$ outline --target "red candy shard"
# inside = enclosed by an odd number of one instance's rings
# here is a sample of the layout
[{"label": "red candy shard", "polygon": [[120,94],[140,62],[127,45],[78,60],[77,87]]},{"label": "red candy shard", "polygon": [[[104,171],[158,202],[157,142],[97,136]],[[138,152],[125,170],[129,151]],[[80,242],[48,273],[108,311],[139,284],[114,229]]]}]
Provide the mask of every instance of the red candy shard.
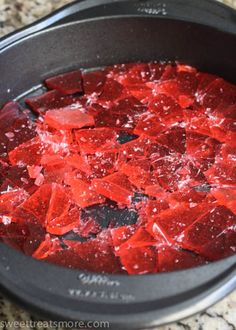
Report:
[{"label": "red candy shard", "polygon": [[42,226],[45,227],[46,223],[46,219],[50,203],[52,192],[52,185],[48,184],[45,184],[40,187],[39,187],[37,191],[26,200],[20,207],[24,210],[25,210],[35,216],[35,217]]},{"label": "red candy shard", "polygon": [[48,234],[45,239],[46,240],[42,242],[38,248],[33,254],[32,256],[35,258],[40,260],[45,259],[52,253],[54,253],[61,250],[62,249],[61,246],[59,239],[57,238],[52,239]]},{"label": "red candy shard", "polygon": [[89,166],[93,169],[90,174],[89,177],[91,179],[98,178],[102,178],[109,175],[113,173],[117,170],[118,166],[118,161],[117,154],[116,152],[112,152],[106,151],[108,152],[97,152],[96,154],[90,155],[87,158]]},{"label": "red candy shard", "polygon": [[158,238],[161,231],[169,240],[178,240],[184,230],[187,228],[203,214],[208,211],[210,211],[213,207],[211,203],[204,202],[199,204],[193,203],[193,205],[185,203],[181,203],[172,209],[168,209],[163,211],[157,216],[155,220],[150,222],[147,227],[149,232],[155,236],[157,232]]},{"label": "red candy shard", "polygon": [[218,141],[208,136],[197,133],[195,133],[187,132],[186,148],[186,152],[190,155],[195,159],[196,159],[196,162],[202,171],[205,171],[214,163],[215,159],[216,152],[220,145]]},{"label": "red candy shard", "polygon": [[236,186],[228,186],[224,187],[216,187],[211,189],[211,193],[216,199],[219,205],[223,205],[224,206],[230,210],[235,214],[236,214]]},{"label": "red candy shard", "polygon": [[62,74],[59,75],[51,78],[48,78],[45,82],[45,83],[49,89],[53,89],[57,90],[63,94],[73,94],[78,92],[82,92],[82,77],[80,69],[75,71],[73,71]]},{"label": "red candy shard", "polygon": [[228,257],[235,254],[236,248],[236,230],[234,229],[230,230],[230,229],[222,233],[213,240],[208,243],[201,248],[201,255],[208,259],[209,260],[213,261]]},{"label": "red candy shard", "polygon": [[18,103],[14,102],[10,102],[6,104],[5,105],[1,110],[0,108],[0,126],[1,132],[4,132],[9,129],[14,122],[19,118],[20,114],[20,108]]},{"label": "red candy shard", "polygon": [[130,159],[137,158],[145,158],[150,142],[151,141],[144,137],[139,137],[139,138],[123,144],[120,149],[121,154],[126,158],[132,158]]},{"label": "red candy shard", "polygon": [[118,254],[119,254],[120,259],[123,266],[128,273],[133,275],[138,274],[156,273],[158,265],[157,264],[156,252],[155,248],[151,247],[143,247],[127,248],[125,247],[124,249],[120,249]]},{"label": "red candy shard", "polygon": [[214,186],[219,186],[224,185],[235,186],[236,184],[236,166],[230,162],[227,162],[227,160],[219,160],[214,163],[214,165],[205,172],[204,173],[209,183],[213,185]]},{"label": "red candy shard", "polygon": [[231,229],[235,230],[236,220],[236,215],[231,212],[230,210],[223,206],[217,206],[210,211],[203,215],[197,219],[184,231],[181,239],[181,243],[183,247],[188,248],[199,253],[204,249],[204,245],[209,244],[209,242],[216,240],[218,236],[227,231]]},{"label": "red candy shard", "polygon": [[123,86],[113,79],[107,78],[103,87],[103,90],[101,94],[98,99],[98,103],[101,104],[108,104],[113,101],[114,101],[119,98],[122,94],[123,90]]},{"label": "red candy shard", "polygon": [[92,170],[86,157],[85,156],[81,156],[77,154],[73,154],[66,157],[66,162],[71,166],[87,174],[91,174],[92,172]]},{"label": "red candy shard", "polygon": [[117,135],[115,131],[111,129],[107,128],[96,128],[92,129],[89,129],[79,130],[75,132],[76,140],[79,144],[80,150],[83,153],[94,154],[94,153],[115,148],[117,145]]},{"label": "red candy shard", "polygon": [[177,102],[172,98],[171,97],[164,94],[160,94],[156,96],[155,96],[149,105],[149,111],[150,111],[157,115],[164,124],[171,124],[176,123],[182,121],[183,117],[183,112],[181,108]]},{"label": "red candy shard", "polygon": [[84,113],[79,109],[78,110],[74,110],[68,107],[69,108],[64,108],[60,109],[52,110],[47,111],[45,115],[45,122],[51,127],[60,130],[67,130],[76,128],[80,128],[88,126],[94,126],[94,119],[91,115]]},{"label": "red candy shard", "polygon": [[137,226],[135,225],[126,225],[128,226],[123,226],[111,229],[111,234],[115,251],[115,252],[120,249],[118,248],[127,241],[133,235],[137,228]]},{"label": "red candy shard", "polygon": [[68,183],[71,187],[73,198],[75,202],[79,207],[84,208],[93,205],[100,204],[105,202],[105,198],[95,191],[97,190],[93,188],[89,184],[77,178],[69,178]]},{"label": "red candy shard", "polygon": [[51,90],[51,91],[46,92],[41,95],[35,96],[25,99],[25,103],[37,114],[44,114],[49,110],[66,107],[74,103],[77,103],[79,99],[77,97],[66,95],[61,94],[59,91],[55,90]]},{"label": "red candy shard", "polygon": [[82,237],[88,237],[92,234],[99,234],[97,233],[101,232],[101,228],[99,224],[92,218],[89,218],[85,221],[80,221],[80,224],[74,228],[74,232],[78,234]]},{"label": "red candy shard", "polygon": [[114,103],[109,110],[110,111],[113,113],[120,114],[118,115],[123,115],[125,114],[134,117],[136,117],[143,113],[147,111],[147,107],[141,103],[138,99],[132,96],[131,96],[121,99]]},{"label": "red candy shard", "polygon": [[112,174],[102,179],[94,179],[92,182],[92,186],[95,191],[100,194],[118,203],[124,204],[126,205],[130,205],[132,200],[133,194],[133,188],[128,179],[127,176],[121,173],[117,172],[117,173]]},{"label": "red candy shard", "polygon": [[207,264],[206,259],[189,251],[186,251],[182,250],[172,247],[165,246],[158,249],[158,271],[161,272],[169,272],[183,269],[195,267],[200,265]]},{"label": "red candy shard", "polygon": [[36,137],[20,145],[10,152],[9,153],[9,159],[12,165],[18,165],[22,166],[31,165],[38,165],[40,162],[41,156],[41,152],[42,152],[44,147],[41,141],[40,141],[39,137]]},{"label": "red candy shard", "polygon": [[62,186],[58,184],[53,184],[52,187],[52,192],[48,209],[46,218],[47,224],[50,224],[55,219],[68,213],[71,204],[70,199],[68,192],[69,191]]},{"label": "red candy shard", "polygon": [[89,95],[91,94],[95,94],[99,95],[102,93],[106,79],[106,73],[103,71],[97,71],[93,72],[83,72],[82,76],[83,86],[84,93]]},{"label": "red candy shard", "polygon": [[[118,258],[114,255],[112,247],[112,243],[110,233],[105,230],[100,235],[99,233],[96,239],[90,239],[83,243],[70,241],[66,240],[64,242],[69,248],[74,256],[69,259],[69,263],[72,268],[78,268],[89,271],[105,273],[121,273],[121,266]],[[68,263],[68,257],[66,260],[66,266]]]},{"label": "red candy shard", "polygon": [[[18,206],[22,203],[28,198],[28,194],[25,190],[21,189],[13,189],[15,190],[10,190],[0,194],[0,218],[1,216],[1,215],[5,215],[9,214]],[[0,221],[1,223],[1,219]]]},{"label": "red candy shard", "polygon": [[184,154],[186,150],[186,133],[185,129],[177,126],[178,127],[174,127],[164,132],[157,136],[157,142],[162,145],[163,145],[171,150]]},{"label": "red candy shard", "polygon": [[80,224],[80,209],[76,207],[75,207],[66,212],[62,212],[62,214],[48,222],[46,228],[47,232],[54,235],[63,235],[71,231],[75,228],[77,228]]}]

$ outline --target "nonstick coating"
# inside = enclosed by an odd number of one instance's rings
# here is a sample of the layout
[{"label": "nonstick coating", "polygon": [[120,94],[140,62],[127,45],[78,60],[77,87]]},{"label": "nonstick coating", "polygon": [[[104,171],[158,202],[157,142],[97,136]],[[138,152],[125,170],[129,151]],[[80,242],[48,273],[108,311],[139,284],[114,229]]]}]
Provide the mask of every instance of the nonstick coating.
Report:
[{"label": "nonstick coating", "polygon": [[[183,318],[204,309],[218,300],[236,287],[236,256],[221,261],[193,269],[157,275],[133,276],[92,275],[87,273],[62,268],[33,260],[12,250],[0,243],[0,289],[10,297],[28,309],[51,319],[74,320],[109,320],[112,327],[126,329],[150,327]],[[114,17],[112,18],[88,20],[69,24],[40,33],[16,43],[0,52],[0,103],[2,104],[29,90],[51,75],[75,68],[89,68],[124,62],[159,60],[179,61],[190,64],[201,70],[217,74],[236,83],[236,39],[235,35],[202,25],[173,19],[156,17]]]}]

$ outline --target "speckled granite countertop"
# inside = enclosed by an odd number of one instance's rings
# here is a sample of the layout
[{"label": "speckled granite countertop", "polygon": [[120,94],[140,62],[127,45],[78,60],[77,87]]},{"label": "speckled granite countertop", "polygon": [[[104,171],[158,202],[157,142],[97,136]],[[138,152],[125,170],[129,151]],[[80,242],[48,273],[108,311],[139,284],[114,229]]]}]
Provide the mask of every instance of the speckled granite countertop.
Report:
[{"label": "speckled granite countertop", "polygon": [[[18,28],[30,23],[39,18],[68,3],[73,2],[70,0],[0,0],[0,36],[2,36],[13,31]],[[183,320],[180,322],[162,327],[155,330],[215,330],[236,330],[236,292],[233,293],[217,304],[206,311],[193,317]],[[0,297],[0,321],[27,321],[34,320],[28,313],[15,306],[7,300]],[[224,2],[236,8],[236,0],[223,0],[220,2]],[[6,322],[3,328],[7,330],[17,328]],[[29,324],[25,323],[26,325],[22,327],[16,327],[19,329],[29,329]],[[36,325],[34,329],[42,329],[44,328]],[[1,322],[0,323],[0,330],[1,328]]]}]

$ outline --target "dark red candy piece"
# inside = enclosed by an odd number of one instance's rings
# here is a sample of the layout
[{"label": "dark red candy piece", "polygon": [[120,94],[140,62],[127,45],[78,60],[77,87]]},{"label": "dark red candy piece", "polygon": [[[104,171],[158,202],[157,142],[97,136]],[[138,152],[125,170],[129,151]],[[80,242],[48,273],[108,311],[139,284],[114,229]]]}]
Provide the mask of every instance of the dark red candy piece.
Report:
[{"label": "dark red candy piece", "polygon": [[7,177],[13,187],[19,187],[23,189],[24,189],[30,193],[33,193],[37,188],[37,186],[35,186],[35,180],[29,177],[29,175],[28,171],[26,167],[14,166],[10,166],[7,171]]},{"label": "dark red candy piece", "polygon": [[57,90],[53,90],[44,93],[41,95],[32,97],[25,99],[25,102],[35,113],[40,114],[44,114],[46,111],[54,109],[61,108],[68,106],[74,103],[78,103],[80,99],[77,97],[66,95],[66,96],[62,94],[58,91]]},{"label": "dark red candy piece", "polygon": [[187,154],[193,156],[191,157],[195,158],[197,163],[202,171],[205,171],[214,163],[215,159],[216,152],[220,145],[218,141],[217,140],[202,134],[190,132],[187,132],[186,146],[186,150]]},{"label": "dark red candy piece", "polygon": [[[168,238],[175,240],[178,240],[182,232],[187,228],[204,213],[211,210],[213,207],[210,203],[204,202],[199,204],[190,205],[186,203],[181,203],[174,208],[165,210],[160,213],[155,220],[150,222],[149,228],[149,232],[153,232],[155,238],[155,231],[159,235],[160,230]],[[154,229],[153,226],[154,222],[156,224]]]},{"label": "dark red candy piece", "polygon": [[[111,237],[107,234],[105,230],[94,239],[89,239],[88,241],[81,243],[69,241],[64,241],[66,245],[68,245],[74,252],[76,257],[82,260],[82,263],[71,264],[73,268],[79,268],[83,270],[104,273],[121,273],[121,266],[118,258],[114,255],[112,246],[110,245],[111,241]],[[68,259],[66,264],[68,265]]]},{"label": "dark red candy piece", "polygon": [[213,110],[217,107],[227,107],[236,103],[236,87],[220,78],[213,80],[208,86],[205,91],[200,97],[200,102],[207,110],[208,108],[208,112]]},{"label": "dark red candy piece", "polygon": [[138,99],[132,96],[131,96],[118,100],[118,102],[114,103],[109,110],[110,111],[113,113],[116,113],[120,115],[126,114],[127,115],[133,116],[137,116],[147,111],[147,107],[141,103]]},{"label": "dark red candy piece", "polygon": [[0,195],[0,215],[5,215],[9,214],[19,205],[25,201],[28,197],[28,193],[22,189],[14,189],[1,194]]},{"label": "dark red candy piece", "polygon": [[200,253],[202,250],[204,245],[209,244],[209,242],[216,240],[218,236],[230,229],[235,228],[236,222],[236,215],[230,211],[230,210],[223,206],[217,206],[207,213],[199,218],[188,227],[183,233],[181,241],[182,246],[184,247]]},{"label": "dark red candy piece", "polygon": [[138,274],[156,273],[158,265],[157,264],[157,260],[156,255],[157,253],[154,247],[148,247],[142,247],[128,248],[120,249],[118,253],[122,264],[125,269],[128,273],[133,275]]},{"label": "dark red candy piece", "polygon": [[67,214],[71,205],[69,192],[66,188],[58,184],[54,183],[53,185],[52,183],[52,191],[49,205],[46,218],[47,224],[48,224],[56,218]]},{"label": "dark red candy piece", "polygon": [[207,258],[212,261],[218,260],[235,254],[236,248],[236,233],[235,229],[231,229],[222,233],[213,240],[208,243],[202,247],[201,246],[200,251],[201,255]]},{"label": "dark red candy piece", "polygon": [[136,126],[133,132],[134,132],[134,134],[147,136],[151,138],[156,138],[160,133],[166,129],[166,124],[162,122],[160,118],[157,116],[153,114],[142,115]]},{"label": "dark red candy piece", "polygon": [[68,212],[63,212],[60,216],[48,221],[46,228],[47,232],[54,235],[63,235],[71,231],[75,228],[77,228],[80,224],[80,209],[76,207],[71,208]]},{"label": "dark red candy piece", "polygon": [[118,172],[113,174],[112,174],[102,179],[94,179],[92,182],[92,186],[95,191],[100,194],[118,203],[124,204],[126,205],[130,205],[132,200],[133,194],[133,188],[126,175]]},{"label": "dark red candy piece", "polygon": [[90,126],[94,126],[94,120],[93,116],[89,115],[90,114],[83,113],[81,109],[72,109],[69,107],[65,108],[47,111],[45,115],[45,122],[51,127],[60,130],[67,130],[76,128],[80,128]]},{"label": "dark red candy piece", "polygon": [[97,190],[93,188],[88,183],[80,179],[70,177],[67,181],[67,182],[71,187],[73,198],[75,202],[79,207],[84,208],[93,205],[100,204],[105,202],[105,198],[95,191]]},{"label": "dark red candy piece", "polygon": [[158,249],[158,271],[161,272],[169,272],[184,269],[190,268],[205,264],[207,263],[206,259],[189,251],[180,250],[174,247],[165,246]]},{"label": "dark red candy piece", "polygon": [[9,102],[1,109],[0,110],[0,128],[1,132],[6,132],[12,125],[15,121],[15,120],[19,118],[20,114],[20,108],[18,103],[14,102]]},{"label": "dark red candy piece", "polygon": [[102,151],[111,149],[116,148],[117,144],[117,135],[115,131],[109,128],[95,128],[93,129],[89,129],[79,130],[75,132],[75,136],[78,143],[79,143],[80,151],[83,153],[93,154],[97,152],[101,152]]},{"label": "dark red candy piece", "polygon": [[34,252],[32,256],[37,259],[41,260],[45,259],[52,254],[57,252],[58,251],[62,250],[60,240],[57,238],[51,238],[50,235],[46,235],[45,239],[40,245],[36,251]]},{"label": "dark red candy piece", "polygon": [[181,108],[177,102],[171,97],[164,94],[158,94],[160,95],[155,96],[149,105],[149,110],[159,116],[161,121],[167,124],[173,124],[182,121],[183,117],[183,112]]},{"label": "dark red candy piece", "polygon": [[33,165],[38,165],[42,156],[41,153],[44,147],[38,136],[34,138],[20,145],[10,152],[9,153],[9,159],[12,165],[18,165],[22,166]]},{"label": "dark red candy piece", "polygon": [[27,212],[29,212],[33,214],[37,219],[40,224],[44,227],[46,224],[46,218],[48,211],[50,203],[52,192],[52,185],[48,184],[45,184],[40,187],[39,187],[37,191],[32,195],[22,204],[21,203],[21,208]]},{"label": "dark red candy piece", "polygon": [[198,72],[196,75],[198,81],[197,96],[198,98],[202,96],[203,96],[206,91],[208,87],[213,81],[217,79],[217,76],[207,73]]},{"label": "dark red candy piece", "polygon": [[133,117],[129,115],[124,114],[122,115],[116,114],[118,113],[113,113],[109,110],[108,110],[98,114],[95,118],[95,126],[98,127],[108,127],[113,129],[117,131],[121,131],[132,132],[136,124],[137,120]]},{"label": "dark red candy piece", "polygon": [[36,137],[37,133],[36,132],[36,128],[32,121],[23,114],[21,114],[18,119],[15,120],[15,121],[5,134],[8,138],[7,149],[8,152],[12,150],[18,146],[30,140],[35,137]]},{"label": "dark red candy piece", "polygon": [[158,82],[161,78],[165,70],[166,66],[166,64],[159,63],[153,62],[151,62],[147,65],[149,65],[150,75],[150,81],[154,82]]},{"label": "dark red candy piece", "polygon": [[175,65],[169,64],[167,65],[165,65],[165,69],[162,75],[160,80],[163,81],[170,80],[176,78],[177,72],[177,67]]},{"label": "dark red candy piece", "polygon": [[151,75],[150,68],[148,63],[137,63],[139,64],[135,64],[131,67],[129,69],[127,73],[121,76],[120,75],[120,80],[123,85],[126,86],[142,84],[149,81],[151,77]]},{"label": "dark red candy piece", "polygon": [[211,188],[211,193],[216,199],[218,203],[218,204],[223,205],[230,210],[235,214],[236,214],[236,186],[229,186],[223,187],[219,186],[218,188],[217,186]]},{"label": "dark red candy piece", "polygon": [[51,78],[48,78],[45,82],[45,83],[49,89],[53,89],[57,90],[63,94],[73,94],[78,92],[82,92],[82,77],[80,69],[75,71],[73,71],[62,74],[59,75]]},{"label": "dark red candy piece", "polygon": [[108,78],[108,80],[107,78],[103,87],[103,91],[99,97],[98,99],[98,103],[103,105],[110,104],[110,102],[114,101],[121,97],[123,90],[123,86],[115,80]]},{"label": "dark red candy piece", "polygon": [[102,93],[106,79],[106,72],[101,70],[100,71],[88,72],[83,72],[82,75],[83,89],[85,93],[89,95],[92,94],[100,95]]},{"label": "dark red candy piece", "polygon": [[186,133],[185,129],[180,127],[176,126],[164,132],[157,136],[157,142],[162,145],[163,145],[171,150],[175,151],[179,153],[184,154],[186,150]]}]

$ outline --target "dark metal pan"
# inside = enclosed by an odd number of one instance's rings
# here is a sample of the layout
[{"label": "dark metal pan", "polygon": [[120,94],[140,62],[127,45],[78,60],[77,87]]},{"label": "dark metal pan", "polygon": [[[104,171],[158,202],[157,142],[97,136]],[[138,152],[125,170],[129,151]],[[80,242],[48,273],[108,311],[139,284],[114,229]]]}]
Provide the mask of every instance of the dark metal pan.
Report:
[{"label": "dark metal pan", "polygon": [[[212,1],[204,0],[128,1],[92,1],[88,0],[74,3],[33,25],[1,40],[0,45],[0,105],[25,93],[41,83],[48,76],[75,68],[92,68],[121,62],[159,60],[181,61],[195,66],[201,70],[217,74],[235,83],[236,71],[236,11]],[[22,306],[43,317],[54,320],[97,320],[110,321],[113,328],[131,329],[147,328],[181,319],[206,308],[226,295],[236,287],[236,255],[205,266],[188,270],[154,275],[134,276],[130,277],[123,275],[118,276],[95,274],[66,269],[36,261],[17,252],[0,243],[0,290]]]}]

